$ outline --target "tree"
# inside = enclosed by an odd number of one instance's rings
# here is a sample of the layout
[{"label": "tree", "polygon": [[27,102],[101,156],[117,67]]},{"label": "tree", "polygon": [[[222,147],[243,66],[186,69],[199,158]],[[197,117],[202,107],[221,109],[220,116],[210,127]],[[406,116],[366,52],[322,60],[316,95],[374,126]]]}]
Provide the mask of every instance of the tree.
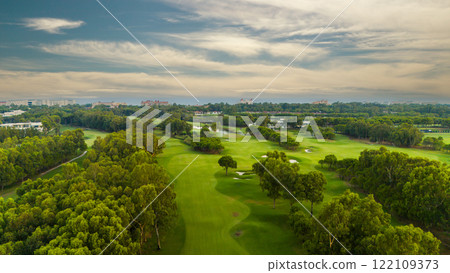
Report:
[{"label": "tree", "polygon": [[443,148],[443,150],[447,151],[445,152],[450,152],[450,144],[446,144]]},{"label": "tree", "polygon": [[372,255],[439,255],[440,241],[429,232],[424,232],[423,230],[412,225],[406,226],[395,226],[397,227],[390,226],[386,228],[380,233],[364,238],[361,243],[366,250],[366,253]]},{"label": "tree", "polygon": [[314,223],[312,217],[311,217],[305,213],[304,214],[303,208],[301,208],[297,205],[293,205],[291,209],[289,216],[289,223],[290,225],[293,229],[294,233],[301,243],[303,243],[309,239],[310,239],[309,236],[313,233]]},{"label": "tree", "polygon": [[405,123],[401,125],[393,132],[393,136],[392,134],[394,144],[398,146],[403,146],[410,147],[418,144],[422,141],[423,135],[418,129],[411,124]]},{"label": "tree", "polygon": [[231,156],[227,155],[225,155],[220,158],[218,162],[220,166],[225,168],[226,172],[226,176],[228,172],[228,168],[237,168],[237,163]]},{"label": "tree", "polygon": [[331,170],[335,165],[337,161],[337,157],[333,154],[331,154],[326,156],[325,157],[323,163],[328,164],[329,166],[329,170]]},{"label": "tree", "polygon": [[158,126],[162,129],[163,129],[167,126],[166,125],[170,123],[171,129],[171,133],[174,135],[189,135],[190,131],[192,130],[192,126],[185,121],[178,118],[171,118],[160,124],[162,125]]},{"label": "tree", "polygon": [[[335,138],[335,130],[333,128],[329,127],[325,128],[321,128],[320,130],[322,134],[322,136],[326,139],[334,140]],[[308,127],[308,129],[310,128],[312,127]]]},{"label": "tree", "polygon": [[304,198],[310,201],[311,205],[310,212],[312,217],[313,213],[313,204],[322,202],[324,197],[323,193],[324,191],[324,187],[327,182],[325,177],[322,172],[316,171],[312,171],[307,174],[302,176],[302,182],[304,189]]},{"label": "tree", "polygon": [[292,200],[290,195],[282,186],[286,187],[297,199],[303,199],[303,185],[299,181],[299,165],[296,163],[290,163],[287,158],[286,154],[283,152],[273,151],[275,152],[267,152],[266,158],[253,164],[253,171],[259,176],[261,189],[267,192],[267,196],[273,199],[273,208],[275,208],[276,203],[276,199],[282,196]]},{"label": "tree", "polygon": [[[369,196],[361,199],[358,194],[350,192],[348,189],[343,195],[335,198],[330,202],[324,205],[323,209],[317,219],[336,237],[332,236],[320,226],[314,222],[314,226],[307,229],[311,232],[304,238],[309,238],[305,244],[310,252],[316,254],[345,254],[346,250],[336,241],[335,237],[349,250],[355,254],[365,254],[365,248],[361,246],[360,242],[365,238],[378,234],[381,230],[389,225],[390,219],[390,215],[384,212],[381,205],[374,200],[373,196]],[[294,213],[291,217],[297,222],[299,216]]]},{"label": "tree", "polygon": [[200,142],[192,142],[192,147],[196,150],[208,153],[220,153],[224,148],[224,147],[221,143],[221,142],[220,138],[214,137],[212,138],[204,137],[200,139]]},{"label": "tree", "polygon": [[423,140],[422,145],[434,150],[441,150],[445,145],[444,141],[443,143],[443,139],[441,136],[437,138],[433,137],[427,137]]},{"label": "tree", "polygon": [[269,158],[264,164],[267,170],[268,171],[264,172],[261,180],[260,185],[263,191],[267,191],[267,196],[273,200],[273,207],[275,210],[276,199],[277,199],[282,196],[282,187],[280,184],[274,177],[277,177],[276,174],[280,168],[281,163],[279,159]]}]

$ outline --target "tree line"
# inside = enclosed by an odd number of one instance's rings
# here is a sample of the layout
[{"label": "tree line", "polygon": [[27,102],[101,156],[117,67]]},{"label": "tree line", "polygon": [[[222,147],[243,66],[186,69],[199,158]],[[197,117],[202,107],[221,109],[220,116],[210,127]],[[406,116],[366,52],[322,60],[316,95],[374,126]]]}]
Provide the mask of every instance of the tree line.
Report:
[{"label": "tree line", "polygon": [[[420,255],[427,254],[439,254],[440,244],[441,242],[430,233],[412,225],[395,227],[390,225],[391,216],[383,210],[382,205],[376,201],[372,195],[361,199],[358,194],[347,191],[342,195],[325,204],[318,215],[314,216],[313,205],[322,202],[324,197],[324,191],[327,180],[321,171],[314,171],[303,174],[299,172],[299,164],[289,162],[284,152],[267,152],[266,157],[253,165],[253,171],[259,176],[261,189],[266,192],[268,197],[273,200],[273,209],[277,199],[282,198],[289,200],[291,204],[291,209],[289,215],[289,223],[300,243],[306,248],[309,253],[326,255],[331,254],[347,254],[349,250],[353,254],[367,255],[412,254]],[[333,168],[340,163],[335,156],[330,155],[321,163],[328,164]],[[309,201],[311,206],[308,212],[296,202]],[[228,165],[222,160],[219,164],[224,167],[236,165],[231,159]],[[330,235],[316,219],[326,227],[334,235]]]},{"label": "tree line", "polygon": [[258,176],[260,180],[260,186],[263,191],[267,192],[267,196],[273,200],[273,208],[275,208],[277,199],[282,198],[289,200],[293,203],[294,197],[298,200],[308,200],[311,204],[311,214],[313,214],[313,204],[319,203],[323,201],[323,197],[324,187],[327,182],[325,176],[320,171],[313,171],[305,174],[301,174],[299,164],[289,162],[285,153],[283,152],[275,151],[273,152],[268,152],[265,157],[252,165],[252,169]]},{"label": "tree line", "polygon": [[424,135],[414,126],[408,123],[404,123],[397,127],[388,123],[376,122],[372,122],[361,119],[358,119],[336,127],[334,128],[338,131],[349,136],[361,139],[368,139],[373,142],[379,142],[377,143],[388,142],[397,146],[410,147],[420,144]]},{"label": "tree line", "polygon": [[377,103],[371,103],[349,102],[351,103],[336,102],[329,105],[323,104],[299,103],[275,103],[265,102],[263,103],[244,104],[212,103],[202,106],[192,106],[187,108],[194,110],[208,109],[208,111],[221,111],[226,114],[231,114],[251,112],[286,112],[311,114],[315,113],[328,114],[350,114],[349,116],[356,116],[351,114],[361,114],[369,117],[389,115],[406,116],[412,117],[422,115],[432,117],[440,117],[449,118],[448,105],[442,104],[438,104],[434,105],[430,104],[394,104],[390,105]]},{"label": "tree line", "polygon": [[[325,204],[317,219],[323,226],[305,212],[300,206],[296,205],[291,208],[289,219],[290,224],[296,236],[309,253],[324,255],[348,254],[348,252],[359,255],[438,255],[441,242],[430,233],[412,225],[402,226],[390,226],[390,214],[383,211],[382,205],[376,202],[371,194],[363,199],[357,194],[347,190],[343,195],[336,197],[331,201]],[[324,225],[330,233],[325,230]]]},{"label": "tree line", "polygon": [[9,127],[1,127],[0,130],[0,143],[2,143],[8,139],[8,138],[13,139],[14,137],[17,141],[24,138],[28,137],[41,136],[42,134],[41,132],[34,128],[22,129],[17,129]]},{"label": "tree line", "polygon": [[7,138],[3,144],[6,148],[0,148],[0,184],[2,191],[4,187],[34,176],[71,158],[81,151],[87,149],[84,139],[84,135],[81,129],[71,131],[66,131],[60,136],[53,136],[41,137],[35,136],[31,138],[27,137],[20,141],[15,138]]},{"label": "tree line", "polygon": [[281,141],[281,134],[278,132],[272,129],[266,127],[260,126],[259,125],[258,129],[262,136],[266,139],[277,143],[282,147],[291,150],[297,150],[300,144],[293,138],[288,135],[286,137],[286,141]]},{"label": "tree line", "polygon": [[[124,132],[113,133],[102,139],[97,139],[92,149],[87,154],[81,166],[76,163],[64,165],[61,173],[50,179],[27,180],[17,191],[18,200],[9,199],[5,201],[0,197],[0,254],[100,254],[104,250],[103,254],[141,254],[161,248],[164,236],[173,223],[176,212],[175,194],[172,187],[166,188],[169,177],[166,171],[159,165],[151,154],[126,143]],[[148,204],[165,189],[165,190],[149,207]],[[130,226],[126,228],[138,214],[142,213]]]},{"label": "tree line", "polygon": [[427,227],[434,227],[448,230],[450,200],[449,196],[450,190],[450,171],[449,166],[438,161],[417,157],[409,157],[406,153],[392,152],[383,147],[378,150],[364,150],[358,159],[329,160],[324,164],[329,164],[329,168],[337,171],[340,177],[361,188],[366,192],[371,193],[387,208],[392,212],[407,219],[418,222]]}]

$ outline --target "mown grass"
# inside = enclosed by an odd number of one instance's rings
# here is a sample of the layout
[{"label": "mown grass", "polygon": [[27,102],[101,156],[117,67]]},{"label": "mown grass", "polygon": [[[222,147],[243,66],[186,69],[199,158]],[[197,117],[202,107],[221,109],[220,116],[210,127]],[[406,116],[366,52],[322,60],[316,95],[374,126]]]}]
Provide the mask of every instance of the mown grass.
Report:
[{"label": "mown grass", "polygon": [[62,125],[61,128],[61,132],[65,131],[66,130],[74,130],[79,128],[83,130],[85,141],[88,147],[91,147],[98,136],[99,137],[103,138],[104,137],[109,133],[107,132],[88,128],[65,125]]},{"label": "mown grass", "polygon": [[[272,209],[272,201],[260,189],[258,176],[248,174],[256,160],[251,155],[259,159],[269,150],[283,150],[277,145],[270,142],[261,143],[253,139],[247,143],[239,142],[242,137],[238,136],[238,142],[233,143],[223,142],[225,148],[221,155],[200,154],[199,158],[174,182],[179,214],[178,224],[167,236],[160,254],[302,254],[307,253],[296,240],[288,224],[288,212],[291,204],[286,200],[277,200],[276,209]],[[340,159],[348,157],[357,158],[363,149],[378,149],[381,145],[365,143],[353,140],[339,134],[335,141],[320,143],[313,139],[305,139],[297,152],[284,150],[290,159],[295,159],[300,163],[301,172],[307,172],[318,169],[324,173],[328,180],[323,203],[315,205],[314,213],[318,214],[324,204],[350,187],[345,182],[337,178],[336,174],[320,167],[317,162],[328,154],[334,154]],[[168,171],[174,177],[199,154],[177,139],[169,139],[163,154],[158,157],[159,161]],[[441,152],[393,147],[386,147],[390,150],[403,152],[413,156],[420,156],[449,163],[450,155]],[[229,175],[225,177],[225,171],[216,163],[223,154],[231,154],[237,162],[239,171],[248,171],[244,176],[237,175],[235,170],[229,170]],[[399,220],[392,218],[392,224],[399,225]],[[303,202],[305,206],[309,208],[309,202]]]},{"label": "mown grass", "polygon": [[444,143],[449,144],[450,144],[450,133],[425,133],[424,135],[424,139],[426,137],[436,137],[434,138],[442,137],[444,142]]}]

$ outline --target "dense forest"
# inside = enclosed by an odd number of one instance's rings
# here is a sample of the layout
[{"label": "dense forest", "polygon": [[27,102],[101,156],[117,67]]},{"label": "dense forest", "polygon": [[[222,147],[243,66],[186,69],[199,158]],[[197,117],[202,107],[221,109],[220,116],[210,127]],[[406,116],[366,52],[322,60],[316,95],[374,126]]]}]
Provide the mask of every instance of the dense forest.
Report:
[{"label": "dense forest", "polygon": [[[412,225],[402,226],[390,226],[390,215],[384,212],[381,205],[375,201],[372,195],[361,199],[358,194],[347,190],[344,194],[335,198],[324,206],[316,221],[301,208],[297,205],[292,207],[290,215],[290,223],[297,237],[306,247],[310,253],[326,255],[335,254],[346,254],[350,253],[360,255],[438,255],[441,242],[430,233]],[[331,234],[323,229],[319,222],[328,228]]]},{"label": "dense forest", "polygon": [[[161,239],[166,229],[170,227],[176,214],[175,194],[170,186],[140,216],[128,229],[124,229],[168,184],[168,176],[165,170],[159,166],[152,155],[126,143],[124,132],[110,134],[106,138],[96,140],[93,149],[89,151],[81,167],[75,163],[64,165],[62,172],[50,179],[27,180],[17,191],[19,196],[17,200],[0,198],[0,254],[101,254],[138,254],[149,250],[144,248],[144,243],[150,243],[154,249],[163,247]],[[123,231],[120,237],[113,239]]]},{"label": "dense forest", "polygon": [[338,160],[333,156],[329,156],[320,163],[328,164],[329,168],[337,171],[340,177],[361,188],[366,192],[374,195],[386,208],[400,216],[420,223],[425,226],[441,228],[448,231],[449,221],[450,193],[450,170],[449,166],[440,162],[423,158],[409,157],[406,153],[392,152],[383,147],[378,150],[364,150],[358,159],[346,159]]},{"label": "dense forest", "polygon": [[72,131],[65,131],[62,135],[41,137],[35,136],[31,138],[27,137],[18,141],[18,137],[8,138],[1,143],[0,154],[0,186],[3,191],[4,187],[31,177],[59,164],[66,161],[86,149],[86,145],[84,141],[83,132],[80,129]]}]

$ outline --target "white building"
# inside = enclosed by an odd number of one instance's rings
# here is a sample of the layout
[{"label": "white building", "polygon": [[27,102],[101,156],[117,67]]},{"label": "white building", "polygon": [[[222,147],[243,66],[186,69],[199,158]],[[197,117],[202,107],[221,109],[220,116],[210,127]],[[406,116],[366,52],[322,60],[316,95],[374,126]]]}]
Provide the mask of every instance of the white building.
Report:
[{"label": "white building", "polygon": [[93,103],[91,108],[95,108],[97,106],[102,105],[107,106],[111,108],[118,108],[120,106],[125,106],[128,104],[124,102],[96,102],[94,103]]},{"label": "white building", "polygon": [[8,127],[21,130],[33,128],[41,132],[43,131],[43,127],[41,122],[29,122],[25,123],[12,123],[0,124],[0,128],[3,127]]},{"label": "white building", "polygon": [[65,99],[59,100],[39,99],[27,99],[25,100],[10,100],[6,102],[6,105],[11,106],[9,105],[24,106],[44,106],[42,105],[51,106],[56,106],[56,105],[60,106],[64,106],[74,104],[76,104],[75,100],[69,100]]},{"label": "white building", "polygon": [[0,115],[0,116],[7,117],[17,116],[22,114],[26,112],[25,111],[19,110],[14,110],[9,112],[5,112],[1,114]]}]

